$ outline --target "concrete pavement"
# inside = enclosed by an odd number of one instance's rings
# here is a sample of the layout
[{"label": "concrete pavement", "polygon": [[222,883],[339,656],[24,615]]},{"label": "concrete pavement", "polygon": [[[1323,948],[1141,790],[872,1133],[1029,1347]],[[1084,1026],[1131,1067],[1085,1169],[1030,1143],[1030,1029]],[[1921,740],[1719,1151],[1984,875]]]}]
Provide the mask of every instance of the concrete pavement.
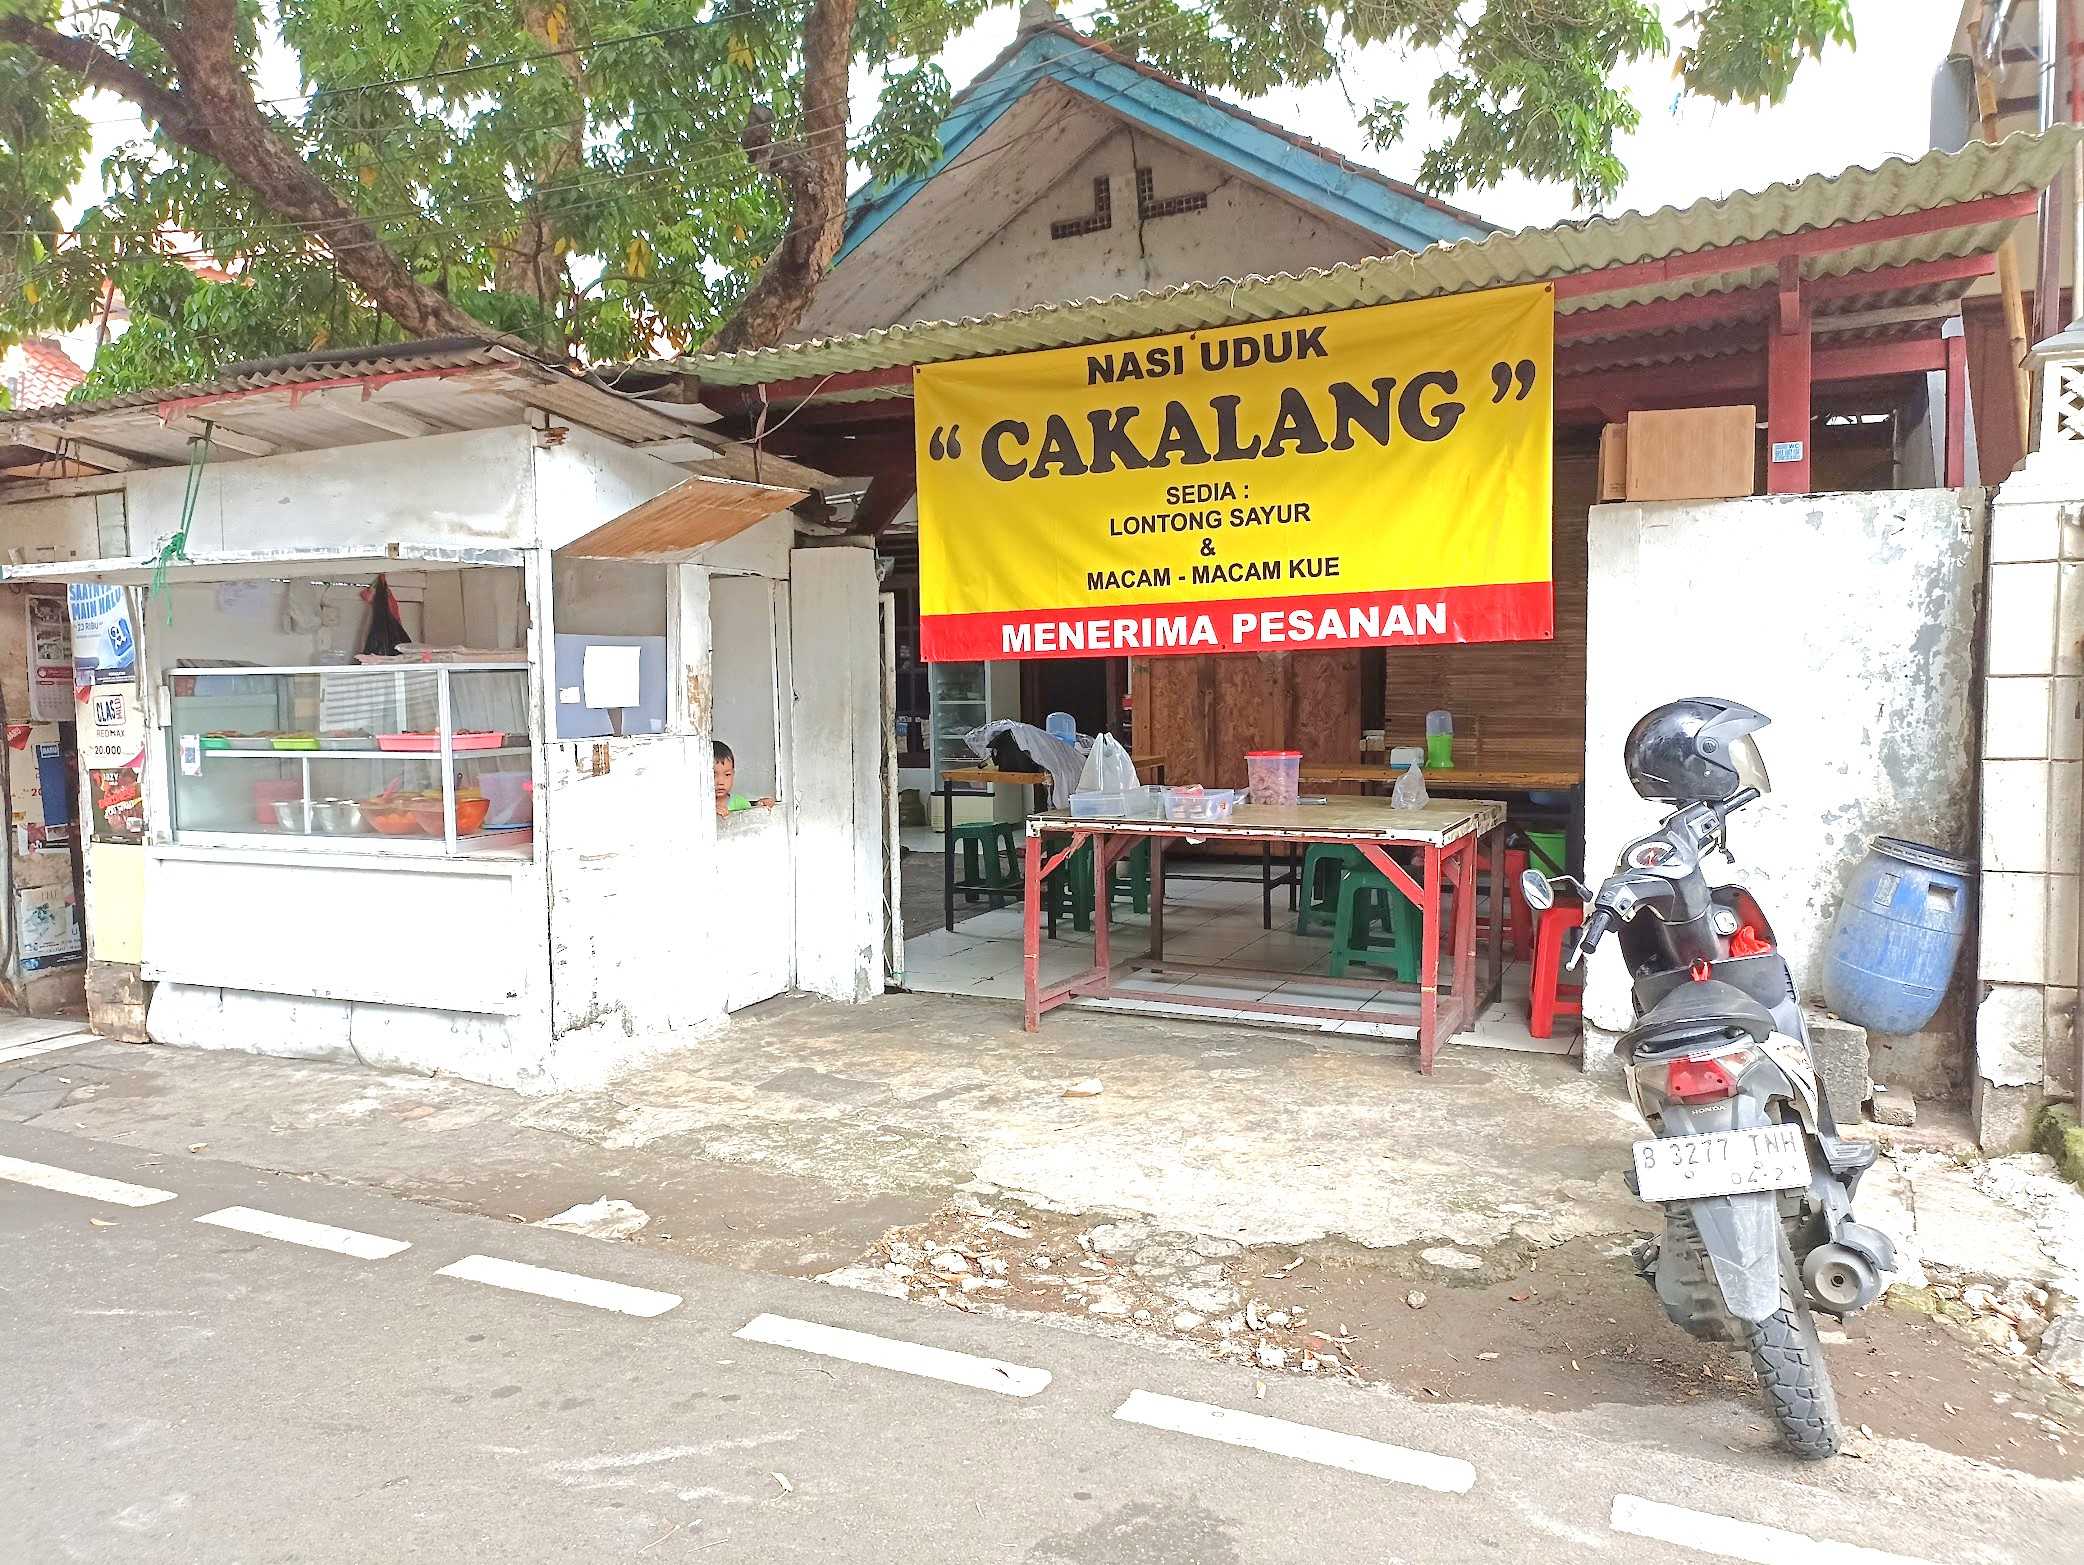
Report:
[{"label": "concrete pavement", "polygon": [[[27,1560],[637,1559],[910,1561],[925,1556],[1110,1565],[1134,1562],[1766,1559],[1817,1565],[2009,1565],[2048,1559],[2084,1528],[2084,1490],[1885,1440],[1861,1460],[1792,1469],[1739,1411],[1720,1404],[1539,1414],[1414,1400],[1377,1387],[1259,1375],[1187,1352],[988,1313],[962,1315],[449,1210],[364,1189],[18,1125],[1,1127],[0,1340],[0,1523],[9,1557]],[[611,1287],[590,1300],[574,1282],[518,1293],[516,1264]],[[770,1326],[739,1336],[759,1317],[865,1334],[869,1341]],[[990,1388],[993,1363],[1029,1373],[1012,1396]],[[638,1298],[673,1300],[654,1314],[601,1306]],[[117,1193],[39,1170],[139,1186]],[[197,1221],[243,1207],[237,1227]],[[500,1266],[453,1270],[474,1255]]]}]

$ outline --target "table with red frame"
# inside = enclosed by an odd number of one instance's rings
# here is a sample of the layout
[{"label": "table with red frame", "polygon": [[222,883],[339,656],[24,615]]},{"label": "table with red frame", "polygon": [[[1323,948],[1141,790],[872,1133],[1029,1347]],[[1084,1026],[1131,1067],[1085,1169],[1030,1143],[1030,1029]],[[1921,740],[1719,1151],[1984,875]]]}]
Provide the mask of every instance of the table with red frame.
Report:
[{"label": "table with red frame", "polygon": [[[1379,998],[1371,1010],[1165,993],[1163,1003],[1300,1021],[1365,1022],[1417,1040],[1421,1070],[1431,1072],[1440,1041],[1468,1029],[1502,988],[1506,895],[1504,849],[1505,804],[1489,800],[1437,799],[1418,809],[1397,809],[1387,798],[1339,797],[1317,804],[1239,807],[1225,823],[1114,818],[1074,819],[1058,811],[1030,816],[1025,825],[1024,968],[1027,1031],[1038,1030],[1042,1014],[1075,998],[1111,996],[1117,977],[1110,950],[1108,871],[1142,841],[1150,841],[1150,953],[1124,964],[1125,973],[1180,977],[1205,970],[1164,957],[1164,857],[1169,844],[1184,842],[1351,845],[1421,910],[1419,982],[1398,984],[1379,974],[1353,979],[1310,978],[1311,985],[1374,992],[1405,1003],[1410,1020],[1384,1011]],[[1092,968],[1046,987],[1039,982],[1043,880],[1089,841],[1093,844],[1095,903]],[[1477,880],[1481,858],[1489,871],[1488,905],[1500,914],[1485,920],[1487,958],[1478,977]],[[1296,973],[1266,974],[1276,982],[1293,981]],[[1451,930],[1443,909],[1453,889]],[[1443,956],[1449,977],[1441,984]]]}]

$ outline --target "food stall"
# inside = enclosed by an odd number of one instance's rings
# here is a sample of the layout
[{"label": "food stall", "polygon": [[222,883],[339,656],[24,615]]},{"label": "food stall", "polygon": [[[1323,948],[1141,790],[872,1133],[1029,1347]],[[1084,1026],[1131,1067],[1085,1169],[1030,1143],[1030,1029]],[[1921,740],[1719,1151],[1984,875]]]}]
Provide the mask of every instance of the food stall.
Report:
[{"label": "food stall", "polygon": [[[84,770],[112,807],[93,818],[86,866],[89,958],[136,962],[152,1041],[437,1071],[531,1090],[591,1080],[791,986],[856,1000],[880,989],[881,876],[880,735],[874,564],[866,549],[797,547],[796,486],[702,473],[706,448],[606,392],[572,408],[570,379],[519,367],[497,384],[401,379],[396,351],[338,414],[339,368],[329,363],[300,401],[280,375],[135,410],[60,410],[104,445],[173,459],[0,502],[7,579],[71,583]],[[776,808],[720,819],[713,804],[711,737],[728,738]],[[80,633],[92,614],[109,623],[124,665],[98,668]],[[174,408],[209,434],[205,450],[167,432]],[[562,410],[517,407],[542,384]]]},{"label": "food stall", "polygon": [[[1263,668],[1272,655],[1547,641],[1554,627],[1551,497],[1554,291],[1542,284],[1201,331],[921,365],[916,369],[922,640],[929,661],[1126,657],[1154,666],[1203,659]],[[1415,1039],[1422,1069],[1503,991],[1507,804],[1481,786],[1498,768],[1449,777],[1444,743],[1426,780],[1467,798],[1326,797],[1299,787],[1392,780],[1384,767],[1334,779],[1306,766],[1318,736],[1303,732],[1277,751],[1208,734],[1208,702],[1181,704],[1205,731],[1164,736],[1168,785],[1153,788],[1119,755],[1115,779],[1027,817],[1022,861],[1021,986],[1029,1028],[1066,1001],[1127,999],[1204,1013],[1301,1021]],[[1198,988],[1209,964],[1166,956],[1167,858],[1189,854],[1258,857],[1254,929],[1230,905],[1204,900],[1194,941],[1235,984]],[[1120,961],[1110,931],[1116,867],[1136,855],[1148,886],[1129,885],[1133,910],[1148,902],[1149,954]],[[1090,960],[1041,941],[1066,888],[1093,912]],[[1326,949],[1309,949],[1305,929],[1327,883],[1336,927]],[[1273,930],[1275,887],[1289,890],[1296,936]],[[1208,786],[1241,765],[1253,777],[1247,797]],[[1515,772],[1508,779],[1522,796],[1560,779]],[[943,908],[952,927],[957,883],[950,853]],[[1479,915],[1489,954],[1478,963]]]}]

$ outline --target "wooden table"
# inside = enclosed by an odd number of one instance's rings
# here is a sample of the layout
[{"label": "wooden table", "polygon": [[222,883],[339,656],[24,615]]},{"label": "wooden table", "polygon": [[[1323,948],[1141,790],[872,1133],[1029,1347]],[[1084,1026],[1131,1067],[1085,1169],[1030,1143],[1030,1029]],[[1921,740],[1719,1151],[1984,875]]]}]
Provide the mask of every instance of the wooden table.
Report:
[{"label": "wooden table", "polygon": [[[1151,946],[1147,961],[1129,967],[1188,974],[1202,969],[1164,961],[1164,854],[1168,842],[1187,839],[1269,845],[1326,843],[1351,845],[1421,910],[1419,983],[1407,986],[1382,979],[1311,979],[1311,983],[1363,991],[1396,990],[1411,1014],[1408,1022],[1354,1009],[1166,994],[1165,1003],[1299,1019],[1376,1022],[1417,1038],[1421,1070],[1430,1073],[1440,1040],[1468,1028],[1500,990],[1504,965],[1503,916],[1488,920],[1488,957],[1480,982],[1477,969],[1476,891],[1479,854],[1488,861],[1491,907],[1502,912],[1504,901],[1504,828],[1507,807],[1498,801],[1435,799],[1419,810],[1399,810],[1383,799],[1357,797],[1315,805],[1238,807],[1229,823],[1102,818],[1075,820],[1059,812],[1031,816],[1025,824],[1024,969],[1027,1031],[1038,1030],[1042,1014],[1074,998],[1109,996],[1115,983],[1109,938],[1108,870],[1142,841],[1150,841]],[[1039,982],[1042,880],[1090,840],[1093,844],[1095,897],[1094,960],[1090,970],[1044,989]],[[1453,930],[1443,927],[1443,890],[1455,886]],[[1416,876],[1398,862],[1391,850],[1413,851],[1420,860]],[[1443,993],[1440,976],[1443,948],[1449,959],[1450,980]],[[1067,845],[1045,851],[1045,839],[1068,839]],[[1290,973],[1265,975],[1281,983],[1297,976]]]},{"label": "wooden table", "polygon": [[[953,802],[957,783],[988,788],[999,786],[1027,786],[1036,791],[1033,803],[1036,813],[1047,808],[1046,792],[1054,781],[1048,772],[1006,770],[995,767],[952,768],[942,773],[937,791],[943,804],[944,886],[944,924],[949,931],[955,930],[955,899],[958,892],[991,896],[993,906],[1011,894],[1007,887],[959,881],[955,869]],[[1132,756],[1139,780],[1163,782],[1167,759],[1162,755]]]},{"label": "wooden table", "polygon": [[[1518,821],[1537,813],[1531,794],[1564,793],[1569,800],[1562,825],[1566,840],[1566,858],[1581,863],[1584,843],[1584,768],[1581,761],[1569,762],[1502,756],[1490,761],[1479,754],[1464,765],[1439,769],[1421,769],[1429,793],[1437,796],[1503,798]],[[1388,795],[1403,772],[1381,764],[1305,764],[1299,771],[1303,785],[1359,784],[1364,794]],[[1563,873],[1569,865],[1546,865],[1551,872]]]}]

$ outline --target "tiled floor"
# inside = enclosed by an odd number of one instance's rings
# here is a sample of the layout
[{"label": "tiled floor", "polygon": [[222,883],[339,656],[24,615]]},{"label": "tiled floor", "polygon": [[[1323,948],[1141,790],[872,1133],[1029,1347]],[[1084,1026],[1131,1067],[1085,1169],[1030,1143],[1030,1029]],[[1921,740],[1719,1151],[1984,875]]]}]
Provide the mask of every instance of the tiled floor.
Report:
[{"label": "tiled floor", "polygon": [[[1117,971],[1115,997],[1075,1002],[1086,1006],[1270,1023],[1267,1017],[1167,1002],[1187,997],[1378,1011],[1388,1016],[1400,1008],[1383,990],[1310,981],[1329,978],[1329,930],[1298,936],[1284,898],[1277,895],[1273,929],[1262,928],[1260,886],[1174,880],[1167,885],[1165,961],[1212,970],[1190,974]],[[1019,1001],[1023,996],[1021,907],[966,907],[958,901],[958,927],[933,929],[906,941],[905,986],[914,991]],[[1503,999],[1489,1008],[1464,1043],[1535,1052],[1568,1053],[1576,1046],[1576,1023],[1561,1018],[1554,1039],[1536,1040],[1526,1032],[1527,968],[1517,963],[1507,969]],[[1091,962],[1091,935],[1074,932],[1066,921],[1056,941],[1042,941],[1039,980],[1045,986],[1088,969]],[[1110,924],[1116,961],[1140,958],[1147,948],[1148,916],[1132,914],[1123,903]],[[1357,1036],[1393,1038],[1399,1035],[1384,1024],[1284,1017],[1270,1024]],[[1352,967],[1347,977],[1363,981],[1373,975],[1366,967]]]}]

